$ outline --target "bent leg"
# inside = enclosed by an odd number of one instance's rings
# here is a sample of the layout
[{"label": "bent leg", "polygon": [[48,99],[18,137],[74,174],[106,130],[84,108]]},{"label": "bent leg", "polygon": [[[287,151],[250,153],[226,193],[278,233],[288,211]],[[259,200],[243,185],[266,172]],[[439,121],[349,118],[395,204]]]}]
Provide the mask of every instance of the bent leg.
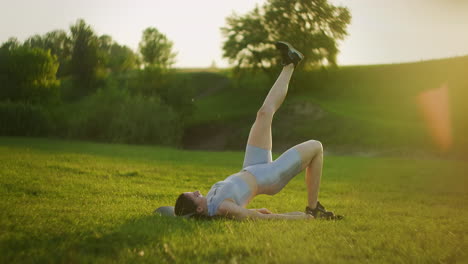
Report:
[{"label": "bent leg", "polygon": [[306,169],[305,181],[307,186],[308,198],[308,205],[312,210],[316,207],[318,199],[320,181],[322,173],[323,161],[323,149],[322,145],[319,141],[311,140],[300,144],[295,147],[301,156],[302,162],[302,169]]},{"label": "bent leg", "polygon": [[323,162],[323,151],[321,143],[319,141],[311,140],[297,145],[289,149],[279,156],[274,162],[250,167],[246,169],[253,174],[257,181],[259,194],[263,194],[274,195],[283,189],[287,184],[291,180],[305,168],[306,170],[306,180],[308,195],[308,204],[311,209],[315,208],[317,204],[318,194]]},{"label": "bent leg", "polygon": [[250,131],[247,144],[253,146],[267,150],[271,150],[272,146],[271,125],[274,113],[276,112],[283,102],[288,90],[288,85],[294,70],[293,63],[284,67],[278,78],[267,95],[263,104],[257,113],[256,119]]},{"label": "bent leg", "polygon": [[258,194],[263,194],[274,195],[282,190],[295,176],[301,172],[302,168],[302,159],[300,153],[293,147],[283,153],[274,161],[267,164],[261,164],[247,168],[247,170],[255,176],[258,188]]}]

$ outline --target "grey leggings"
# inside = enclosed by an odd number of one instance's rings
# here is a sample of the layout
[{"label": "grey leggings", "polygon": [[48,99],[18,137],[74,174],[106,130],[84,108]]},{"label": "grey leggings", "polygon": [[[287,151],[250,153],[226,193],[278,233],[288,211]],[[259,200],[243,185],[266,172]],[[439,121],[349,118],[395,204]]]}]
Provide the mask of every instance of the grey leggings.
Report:
[{"label": "grey leggings", "polygon": [[271,150],[267,150],[250,145],[247,145],[245,155],[243,166],[243,170],[247,171],[254,175],[257,181],[258,187],[258,194],[264,194],[273,195],[277,193],[295,176],[301,171],[301,157],[299,152],[294,148],[290,148],[274,161],[272,161],[272,155]]}]

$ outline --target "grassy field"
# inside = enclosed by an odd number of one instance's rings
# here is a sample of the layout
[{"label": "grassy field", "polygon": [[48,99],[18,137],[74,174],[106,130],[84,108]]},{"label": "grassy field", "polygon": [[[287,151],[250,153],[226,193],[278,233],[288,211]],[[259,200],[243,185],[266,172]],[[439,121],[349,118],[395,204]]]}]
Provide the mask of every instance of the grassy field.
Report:
[{"label": "grassy field", "polygon": [[[468,165],[465,161],[430,159],[412,159],[339,156],[326,156],[319,200],[327,207],[346,216],[345,220],[338,222],[316,221],[291,221],[237,222],[229,220],[200,221],[156,216],[151,213],[157,206],[172,205],[179,192],[200,189],[205,195],[212,184],[239,170],[244,156],[242,152],[212,152],[188,151],[148,146],[137,146],[26,138],[0,138],[0,263],[81,263],[85,262],[208,263],[422,263],[466,263],[468,259],[468,221]],[[277,196],[259,196],[250,204],[250,208],[265,207],[275,212],[302,211],[306,202],[304,175],[300,174]]]}]

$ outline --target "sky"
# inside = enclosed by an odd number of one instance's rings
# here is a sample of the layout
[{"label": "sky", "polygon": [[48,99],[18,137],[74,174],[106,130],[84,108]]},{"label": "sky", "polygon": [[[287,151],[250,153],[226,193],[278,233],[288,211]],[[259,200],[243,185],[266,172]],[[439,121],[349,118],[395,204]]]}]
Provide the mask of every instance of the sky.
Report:
[{"label": "sky", "polygon": [[[222,58],[222,48],[223,38],[219,29],[225,25],[225,18],[233,13],[244,14],[254,8],[256,4],[264,4],[266,0],[85,0],[43,0],[39,1],[25,0],[0,0],[0,43],[4,42],[10,37],[17,37],[21,42],[35,34],[43,34],[56,29],[69,30],[70,25],[82,18],[91,25],[98,35],[107,34],[120,44],[125,44],[136,51],[144,28],[155,27],[174,42],[174,49],[177,53],[175,67],[209,67],[214,62],[219,67],[228,67],[228,61]],[[348,7],[351,11],[352,21],[348,28],[349,35],[338,45],[341,51],[338,57],[338,64],[345,65],[396,63],[468,55],[468,0],[328,0],[335,4]]]}]

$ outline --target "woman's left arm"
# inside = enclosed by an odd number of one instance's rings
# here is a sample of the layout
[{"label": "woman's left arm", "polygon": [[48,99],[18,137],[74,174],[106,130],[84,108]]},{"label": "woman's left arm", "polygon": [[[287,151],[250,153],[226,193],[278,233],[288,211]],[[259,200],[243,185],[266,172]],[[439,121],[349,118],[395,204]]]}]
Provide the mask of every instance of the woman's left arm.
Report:
[{"label": "woman's left arm", "polygon": [[262,208],[258,209],[247,209],[249,210],[258,212],[264,214],[272,214],[272,212],[266,208]]},{"label": "woman's left arm", "polygon": [[313,215],[301,214],[290,215],[286,214],[264,214],[257,211],[253,210],[246,209],[235,204],[233,202],[223,201],[219,207],[218,211],[221,215],[232,218],[237,220],[252,219],[252,220],[257,219],[279,219],[288,220],[309,219],[313,219]]}]

